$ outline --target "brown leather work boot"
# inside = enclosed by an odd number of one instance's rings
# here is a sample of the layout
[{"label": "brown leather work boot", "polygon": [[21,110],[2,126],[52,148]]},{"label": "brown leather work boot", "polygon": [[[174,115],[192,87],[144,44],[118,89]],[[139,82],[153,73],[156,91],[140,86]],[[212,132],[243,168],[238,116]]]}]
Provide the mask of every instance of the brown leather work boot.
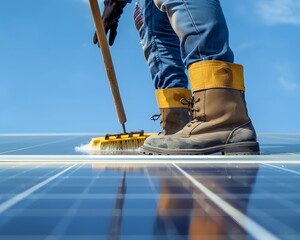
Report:
[{"label": "brown leather work boot", "polygon": [[160,110],[160,124],[162,128],[162,131],[158,134],[161,135],[170,135],[175,133],[179,131],[190,121],[189,110],[186,108],[163,108],[161,109]]},{"label": "brown leather work boot", "polygon": [[160,124],[163,130],[159,134],[160,136],[173,134],[177,132],[183,128],[190,120],[190,116],[188,106],[180,101],[183,99],[191,97],[191,91],[187,89],[183,88],[171,88],[169,89],[160,89],[156,90],[156,97],[158,105],[160,109]]},{"label": "brown leather work boot", "polygon": [[[243,70],[241,65],[217,61],[207,61],[198,63],[189,70],[191,84],[194,94],[193,98],[187,100],[191,103],[193,115],[193,120],[188,123],[182,130],[172,135],[149,137],[144,143],[140,150],[143,154],[210,154],[218,152],[225,154],[259,154],[259,146],[254,128],[248,115],[244,95]],[[205,81],[195,81],[195,75],[197,79],[208,79]]]}]

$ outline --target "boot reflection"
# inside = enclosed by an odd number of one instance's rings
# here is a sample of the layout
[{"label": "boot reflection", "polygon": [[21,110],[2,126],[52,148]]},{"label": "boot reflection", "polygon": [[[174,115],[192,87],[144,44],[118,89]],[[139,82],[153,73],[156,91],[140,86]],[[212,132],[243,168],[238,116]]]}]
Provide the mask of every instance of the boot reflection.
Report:
[{"label": "boot reflection", "polygon": [[157,212],[156,221],[154,227],[154,235],[159,237],[164,236],[179,236],[183,237],[188,235],[190,222],[190,215],[193,208],[192,189],[188,187],[184,187],[179,181],[173,179],[167,178],[168,179],[161,178],[160,183],[160,197],[157,206]]},{"label": "boot reflection", "polygon": [[[181,175],[173,173],[168,177],[162,177],[160,181],[160,198],[157,205],[157,213],[154,234],[158,240],[164,236],[168,239],[225,239],[247,239],[247,232],[243,229],[232,219],[228,216],[203,193],[198,189],[190,184],[188,180]],[[191,175],[207,188],[211,191],[220,196],[229,204],[243,213],[247,215],[247,204],[256,178],[258,167],[252,165],[247,167],[243,166],[243,169],[232,167],[214,168],[216,167],[193,168]],[[160,173],[161,177],[165,174]]]},{"label": "boot reflection", "polygon": [[[123,215],[127,194],[128,196],[127,188],[132,186],[128,182],[135,185],[134,181],[126,181],[137,174],[141,177],[146,177],[149,181],[153,181],[154,190],[159,193],[156,206],[152,204],[152,210],[156,211],[153,226],[152,239],[189,239],[194,240],[203,239],[207,240],[224,239],[247,239],[248,235],[247,231],[241,227],[241,225],[235,221],[216,205],[215,202],[202,192],[183,175],[177,169],[166,166],[159,166],[121,165],[93,164],[93,171],[116,172],[120,178],[116,191],[116,196],[114,204],[113,214],[110,219],[107,239],[119,239],[122,235],[122,225],[129,220],[128,216]],[[210,191],[217,195],[234,208],[247,216],[248,202],[255,182],[258,169],[257,165],[243,165],[240,169],[238,165],[210,166],[201,164],[201,167],[183,167],[184,170]],[[151,216],[142,214],[140,220],[142,225],[145,217],[151,218]],[[140,194],[139,190],[135,191],[130,193]]]}]

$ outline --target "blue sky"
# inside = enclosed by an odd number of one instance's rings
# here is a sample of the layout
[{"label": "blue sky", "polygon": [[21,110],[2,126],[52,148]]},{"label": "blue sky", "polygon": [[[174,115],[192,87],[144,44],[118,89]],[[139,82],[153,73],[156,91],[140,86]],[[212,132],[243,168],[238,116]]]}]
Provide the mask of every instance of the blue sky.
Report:
[{"label": "blue sky", "polygon": [[[67,132],[84,133],[88,132],[111,133],[123,130],[118,122],[100,52],[92,43],[94,28],[87,0],[25,0],[8,1],[2,0],[0,14],[0,133],[50,133]],[[258,132],[300,132],[300,126],[300,77],[299,57],[300,27],[300,1],[288,0],[221,0],[230,31],[230,43],[235,55],[236,62],[245,65],[246,96],[249,112]],[[147,132],[159,131],[159,121],[153,122],[149,118],[158,112],[151,80],[132,19],[134,2],[126,7],[120,23],[117,39],[111,50],[128,121],[126,125],[129,132],[143,129]]]}]

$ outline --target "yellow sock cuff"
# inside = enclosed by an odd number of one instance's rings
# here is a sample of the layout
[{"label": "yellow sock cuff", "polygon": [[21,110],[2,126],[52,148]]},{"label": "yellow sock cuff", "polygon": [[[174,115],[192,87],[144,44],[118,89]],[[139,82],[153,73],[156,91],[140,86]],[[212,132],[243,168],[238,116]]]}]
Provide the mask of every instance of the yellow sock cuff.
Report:
[{"label": "yellow sock cuff", "polygon": [[188,70],[189,74],[191,87],[193,92],[206,89],[217,88],[228,88],[240,90],[244,91],[245,89],[244,83],[243,66],[238,64],[235,64],[227,62],[214,60],[210,60],[206,61],[202,61],[194,63],[190,66]]},{"label": "yellow sock cuff", "polygon": [[155,91],[156,95],[156,97],[159,108],[187,108],[187,106],[182,104],[181,104],[180,100],[183,98],[191,98],[192,95],[190,90],[185,88],[172,88],[168,89],[158,89]]}]

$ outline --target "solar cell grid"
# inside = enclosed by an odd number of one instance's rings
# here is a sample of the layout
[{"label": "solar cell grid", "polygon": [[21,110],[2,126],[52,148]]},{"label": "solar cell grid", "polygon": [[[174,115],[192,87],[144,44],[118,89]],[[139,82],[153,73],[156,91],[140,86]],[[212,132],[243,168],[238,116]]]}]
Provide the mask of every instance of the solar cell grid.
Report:
[{"label": "solar cell grid", "polygon": [[[16,151],[18,155],[4,155],[0,157],[0,239],[117,239],[300,239],[300,180],[300,156],[297,151],[283,152],[291,144],[293,150],[300,141],[298,135],[278,135],[266,134],[263,143],[265,153],[277,149],[276,155],[235,157],[207,156],[172,157],[110,156],[83,156],[68,155],[65,146],[77,146],[86,136],[55,137],[43,140],[44,146],[35,146],[36,137],[27,137],[25,142],[19,141],[25,150],[15,149],[8,144],[4,146],[5,150],[0,146],[0,151]],[[45,153],[61,153],[61,149],[65,149],[65,155],[35,155],[44,150],[48,143],[52,146]],[[284,148],[278,147],[280,138],[286,139]],[[27,150],[34,155],[24,155]],[[18,140],[10,138],[12,144]],[[0,136],[0,143],[4,141]],[[56,144],[63,144],[59,148]]]}]

